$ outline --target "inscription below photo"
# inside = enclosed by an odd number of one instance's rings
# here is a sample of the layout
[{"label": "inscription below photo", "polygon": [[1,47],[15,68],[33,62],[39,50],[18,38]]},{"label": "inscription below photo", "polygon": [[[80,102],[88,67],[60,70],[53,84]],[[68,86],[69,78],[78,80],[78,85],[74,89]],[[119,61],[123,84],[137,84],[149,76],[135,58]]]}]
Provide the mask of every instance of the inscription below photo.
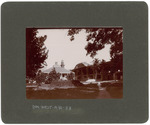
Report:
[{"label": "inscription below photo", "polygon": [[120,99],[123,98],[123,27],[113,27],[109,28],[103,27],[99,27],[97,28],[54,28],[56,29],[48,28],[26,28],[26,98],[29,99],[105,99],[103,98],[111,99],[116,98]]}]

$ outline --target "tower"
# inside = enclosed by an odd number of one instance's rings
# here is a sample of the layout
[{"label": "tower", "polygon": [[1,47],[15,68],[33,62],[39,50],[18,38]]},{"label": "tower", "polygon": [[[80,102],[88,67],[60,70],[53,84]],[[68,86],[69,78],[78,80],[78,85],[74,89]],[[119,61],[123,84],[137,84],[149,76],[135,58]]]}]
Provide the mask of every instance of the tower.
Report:
[{"label": "tower", "polygon": [[64,62],[62,59],[61,63],[61,67],[64,68],[65,67]]},{"label": "tower", "polygon": [[55,67],[59,67],[58,62],[54,62],[56,63],[52,66]]}]

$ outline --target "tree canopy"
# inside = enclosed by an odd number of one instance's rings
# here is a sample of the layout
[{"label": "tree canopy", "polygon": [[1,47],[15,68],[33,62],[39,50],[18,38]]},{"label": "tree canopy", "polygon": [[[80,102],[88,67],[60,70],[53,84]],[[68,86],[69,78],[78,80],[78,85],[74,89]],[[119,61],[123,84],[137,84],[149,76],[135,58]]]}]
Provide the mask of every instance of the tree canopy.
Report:
[{"label": "tree canopy", "polygon": [[81,30],[85,30],[85,31],[87,34],[86,38],[87,44],[85,47],[86,52],[87,50],[87,55],[89,55],[93,58],[94,58],[98,51],[103,49],[105,46],[105,45],[109,44],[111,45],[110,50],[111,62],[116,69],[122,69],[123,57],[123,29],[121,28],[88,28],[84,29],[78,28],[73,28],[68,30],[68,36],[72,36],[70,38],[71,41],[75,39],[75,34],[79,34]]},{"label": "tree canopy", "polygon": [[38,32],[36,28],[27,28],[26,31],[26,77],[32,78],[36,76],[37,71],[41,68],[43,68],[46,64],[45,60],[47,59],[48,55],[48,51],[46,47],[44,45],[44,41],[46,40],[47,36],[42,36],[38,37],[36,36]]}]

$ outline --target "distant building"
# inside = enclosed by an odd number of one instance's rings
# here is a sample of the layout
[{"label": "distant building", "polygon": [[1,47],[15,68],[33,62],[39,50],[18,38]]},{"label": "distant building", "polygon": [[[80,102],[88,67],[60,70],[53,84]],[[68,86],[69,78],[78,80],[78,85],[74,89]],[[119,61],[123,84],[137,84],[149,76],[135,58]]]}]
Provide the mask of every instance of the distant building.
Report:
[{"label": "distant building", "polygon": [[[85,62],[83,62],[78,64],[77,64],[73,70],[71,71],[75,72],[75,79],[78,80],[85,81],[89,79],[100,79],[100,72],[95,73],[94,67],[91,65]],[[96,75],[97,73],[97,77]]]},{"label": "distant building", "polygon": [[58,64],[56,61],[55,64],[53,65],[54,66],[42,72],[46,73],[50,73],[54,68],[57,73],[60,73],[60,79],[63,79],[67,77],[67,75],[71,73],[71,71],[66,69],[65,70],[65,65],[63,60],[61,61],[61,65],[58,65]]},{"label": "distant building", "polygon": [[107,80],[116,80],[123,79],[122,71],[118,70],[117,72],[113,72],[111,71],[111,67],[109,66],[110,64],[108,61],[107,64],[108,65],[106,69],[104,70],[99,69],[95,69],[94,66],[89,64],[85,62],[83,62],[78,64],[77,64],[73,70],[72,70],[75,74],[75,78],[76,80],[85,81],[89,79],[95,79],[100,81]]}]

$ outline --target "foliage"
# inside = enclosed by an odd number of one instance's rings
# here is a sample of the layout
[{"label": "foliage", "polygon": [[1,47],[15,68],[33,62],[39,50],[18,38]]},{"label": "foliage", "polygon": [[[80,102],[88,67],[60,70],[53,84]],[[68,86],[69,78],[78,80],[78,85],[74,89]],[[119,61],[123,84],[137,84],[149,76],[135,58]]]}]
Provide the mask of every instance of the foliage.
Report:
[{"label": "foliage", "polygon": [[71,73],[67,75],[67,79],[69,80],[73,80],[74,79],[74,75],[71,71]]},{"label": "foliage", "polygon": [[36,76],[37,71],[41,68],[43,68],[46,64],[45,60],[47,59],[48,52],[45,46],[44,45],[44,41],[45,41],[47,37],[46,34],[43,38],[42,36],[40,37],[36,37],[36,36],[38,32],[36,28],[27,28],[26,31],[26,77],[32,78]]},{"label": "foliage", "polygon": [[[86,29],[83,30],[85,30],[87,34],[87,39],[86,37],[87,42],[88,42],[86,47],[85,48],[87,52],[87,56],[89,53],[91,57],[94,57],[97,53],[97,51],[102,49],[104,48],[106,44],[111,44],[111,47],[110,54],[112,58],[117,54],[121,54],[123,50],[123,40],[122,42],[123,37],[122,32],[123,34],[123,29],[121,28],[90,28]],[[78,28],[78,29],[73,28],[75,29],[69,29],[68,31],[68,35],[71,36],[70,41],[74,40],[74,35],[79,33],[82,29]]]},{"label": "foliage", "polygon": [[113,70],[113,63],[111,61],[107,62],[104,60],[102,60],[100,64],[100,70],[102,73],[106,73],[111,72],[112,74]]},{"label": "foliage", "polygon": [[37,82],[36,83],[40,85],[42,82],[45,83],[46,75],[45,73],[41,72],[41,71],[40,69],[37,73],[35,78],[33,79]]},{"label": "foliage", "polygon": [[100,63],[99,59],[95,58],[93,62],[93,66],[95,74],[95,79],[97,79],[97,74],[100,69]]},{"label": "foliage", "polygon": [[94,69],[98,70],[99,68],[100,70],[100,60],[96,58],[93,60],[93,65]]},{"label": "foliage", "polygon": [[68,36],[71,36],[70,40],[72,41],[75,38],[74,35],[79,33],[81,30],[85,30],[86,34],[87,32],[86,42],[87,40],[87,45],[85,47],[86,52],[87,50],[87,55],[89,55],[93,58],[97,53],[98,51],[103,49],[105,46],[105,45],[109,44],[111,45],[110,49],[111,63],[114,64],[113,68],[115,69],[113,70],[122,69],[123,61],[123,29],[121,28],[90,28],[84,29],[78,28],[68,29]]},{"label": "foliage", "polygon": [[53,70],[49,73],[47,78],[45,82],[46,84],[50,84],[52,81],[59,80],[60,76],[60,73],[57,73],[54,67]]}]

